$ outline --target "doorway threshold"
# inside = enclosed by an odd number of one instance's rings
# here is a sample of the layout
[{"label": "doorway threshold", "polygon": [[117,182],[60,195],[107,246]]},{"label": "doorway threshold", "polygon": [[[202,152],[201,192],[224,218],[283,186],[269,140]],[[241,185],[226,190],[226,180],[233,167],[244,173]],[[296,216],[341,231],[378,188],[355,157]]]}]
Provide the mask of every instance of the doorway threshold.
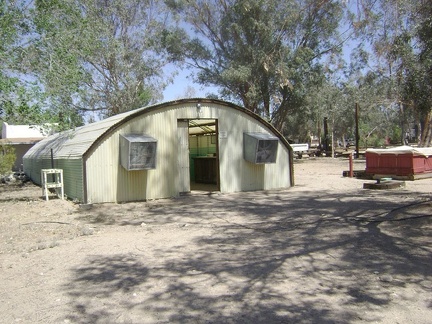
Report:
[{"label": "doorway threshold", "polygon": [[217,185],[216,184],[208,183],[201,183],[191,182],[190,185],[190,192],[184,193],[181,194],[184,195],[208,195],[216,193],[220,193],[220,191]]}]

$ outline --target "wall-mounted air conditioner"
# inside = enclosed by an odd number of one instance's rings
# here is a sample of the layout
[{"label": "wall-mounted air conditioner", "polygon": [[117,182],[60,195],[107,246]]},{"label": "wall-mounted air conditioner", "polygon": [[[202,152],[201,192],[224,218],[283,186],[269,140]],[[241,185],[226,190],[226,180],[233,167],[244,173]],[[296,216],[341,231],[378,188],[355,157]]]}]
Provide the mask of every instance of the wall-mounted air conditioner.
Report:
[{"label": "wall-mounted air conditioner", "polygon": [[257,164],[271,163],[275,163],[277,154],[278,146],[278,138],[269,134],[263,133],[244,133],[243,140],[243,145],[244,159],[250,162]]},{"label": "wall-mounted air conditioner", "polygon": [[139,170],[156,169],[156,158],[157,140],[147,135],[139,134],[130,134],[126,135],[120,135],[120,162],[123,167],[127,170]]}]

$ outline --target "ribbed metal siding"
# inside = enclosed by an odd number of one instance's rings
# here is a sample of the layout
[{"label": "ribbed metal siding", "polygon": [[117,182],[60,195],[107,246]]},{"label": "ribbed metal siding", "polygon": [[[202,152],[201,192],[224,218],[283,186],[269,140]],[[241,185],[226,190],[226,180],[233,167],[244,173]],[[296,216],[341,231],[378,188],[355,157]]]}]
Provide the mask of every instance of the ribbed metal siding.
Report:
[{"label": "ribbed metal siding", "polygon": [[[68,177],[65,181],[69,197],[84,200],[87,191],[87,202],[104,202],[141,200],[177,196],[181,190],[180,171],[177,158],[180,146],[177,134],[177,120],[182,119],[197,119],[197,102],[191,101],[181,101],[158,106],[152,110],[140,109],[113,117],[96,124],[90,125],[63,133],[40,142],[28,155],[29,159],[24,161],[25,170],[35,181],[40,183],[40,169],[51,167],[50,148],[54,148],[54,158],[58,166],[63,168]],[[290,164],[288,148],[279,142],[277,164],[256,165],[243,160],[243,132],[273,132],[260,121],[247,113],[221,103],[204,100],[201,104],[201,119],[217,119],[219,131],[220,191],[226,192],[290,187]],[[139,171],[127,171],[119,165],[119,135],[129,133],[148,134],[158,140],[157,159],[157,166],[155,170]],[[106,132],[102,142],[97,142],[98,138]],[[108,131],[110,127],[119,127],[112,131]],[[86,178],[86,191],[83,183]],[[133,114],[133,119],[126,121]],[[83,170],[83,157],[85,165]]]},{"label": "ribbed metal siding", "polygon": [[[54,160],[54,168],[62,169],[63,171],[64,192],[68,198],[76,199],[82,202],[84,198],[83,191],[83,172],[82,168],[83,164],[81,159],[61,159],[59,160]],[[26,158],[24,161],[24,173],[31,178],[36,185],[41,185],[41,169],[52,169],[51,159],[36,159]]]},{"label": "ribbed metal siding", "polygon": [[113,202],[117,201],[117,179],[120,175],[122,167],[120,165],[118,132],[110,136],[97,146],[87,160],[85,161],[86,165],[87,203],[92,203]]},{"label": "ribbed metal siding", "polygon": [[84,200],[84,196],[83,169],[83,164],[82,159],[63,159],[55,161],[55,168],[63,169],[64,185],[64,191],[68,198],[72,199],[76,199],[81,202],[85,201]]},{"label": "ribbed metal siding", "polygon": [[265,178],[264,185],[262,189],[266,190],[275,189],[287,188],[291,186],[290,171],[290,162],[288,149],[279,143],[277,158],[277,163],[273,164],[269,164],[265,165],[264,180]]},{"label": "ribbed metal siding", "polygon": [[[270,130],[266,129],[260,122],[251,117],[236,111],[224,107],[219,110],[220,115],[219,120],[219,149],[220,171],[220,188],[221,192],[229,192],[270,189],[283,188],[290,187],[289,162],[289,153],[286,147],[279,142],[276,164],[254,164],[246,161],[243,157],[243,132],[262,132],[271,134]],[[226,134],[226,138],[220,138]]]},{"label": "ribbed metal siding", "polygon": [[[122,127],[114,132],[90,152],[86,161],[87,175],[88,201],[96,203],[114,201],[118,202],[162,198],[177,196],[181,190],[179,177],[180,173],[177,157],[178,153],[177,119],[197,119],[196,105],[189,104],[184,106],[180,105],[163,109],[147,114],[142,115],[122,125]],[[227,134],[226,138],[219,138],[220,182],[220,192],[230,192],[290,187],[289,173],[289,153],[283,145],[279,144],[277,164],[256,165],[243,160],[243,132],[265,132],[270,133],[259,121],[236,110],[218,105],[211,104],[201,106],[201,118],[218,119],[219,131]],[[158,143],[156,169],[143,171],[127,171],[120,166],[119,159],[119,134],[128,134],[135,133],[147,134],[157,139]]]},{"label": "ribbed metal siding", "polygon": [[41,185],[41,169],[50,169],[51,167],[51,160],[49,159],[36,159],[24,158],[23,162],[24,168],[24,173],[30,178],[31,178],[34,183],[38,185]]},{"label": "ribbed metal siding", "polygon": [[[88,200],[92,202],[127,201],[141,200],[175,196],[179,194],[176,187],[177,181],[177,119],[175,115],[176,109],[161,111],[148,115],[138,117],[125,124],[118,130],[114,132],[103,142],[90,153],[87,162],[87,174]],[[157,139],[157,153],[156,170],[126,171],[119,163],[119,134],[138,133],[147,134]]]}]

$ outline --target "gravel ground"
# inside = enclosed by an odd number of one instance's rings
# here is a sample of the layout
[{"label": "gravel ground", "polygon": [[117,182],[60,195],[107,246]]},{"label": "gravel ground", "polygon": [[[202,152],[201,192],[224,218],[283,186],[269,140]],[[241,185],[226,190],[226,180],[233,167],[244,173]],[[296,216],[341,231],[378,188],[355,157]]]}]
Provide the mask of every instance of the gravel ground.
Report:
[{"label": "gravel ground", "polygon": [[[371,181],[342,177],[342,172],[348,169],[347,159],[311,158],[294,161],[296,187],[284,190],[265,191],[230,194],[193,194],[182,198],[123,204],[102,204],[86,209],[67,201],[53,199],[47,202],[41,198],[41,189],[32,185],[0,185],[0,323],[425,323],[432,323],[432,194],[432,178],[406,183],[405,187],[389,190],[363,190],[363,183]],[[355,170],[364,170],[364,161],[355,160]]]}]

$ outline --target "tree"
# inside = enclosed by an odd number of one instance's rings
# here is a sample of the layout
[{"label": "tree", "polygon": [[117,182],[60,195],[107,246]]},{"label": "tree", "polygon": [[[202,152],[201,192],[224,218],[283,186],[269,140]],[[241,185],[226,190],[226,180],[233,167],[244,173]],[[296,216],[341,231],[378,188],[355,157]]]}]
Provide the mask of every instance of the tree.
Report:
[{"label": "tree", "polygon": [[52,107],[58,109],[60,114],[70,116],[69,112],[76,111],[83,113],[90,111],[97,112],[103,117],[112,115],[146,105],[156,100],[160,95],[165,83],[162,79],[166,58],[159,41],[160,36],[167,26],[168,21],[161,1],[120,0],[108,1],[74,0],[58,1],[36,0],[34,9],[34,29],[31,46],[23,48],[23,66],[42,83]]},{"label": "tree", "polygon": [[7,75],[7,72],[13,64],[14,52],[14,48],[20,33],[20,26],[19,22],[21,19],[21,13],[10,1],[4,0],[0,0],[0,39],[2,40],[0,43],[0,67],[1,65],[0,74],[0,118],[4,117],[6,113],[5,110],[12,105],[11,98],[11,94],[16,86],[18,80]]},{"label": "tree", "polygon": [[419,1],[418,6],[416,6],[415,11],[412,18],[419,22],[416,26],[414,35],[418,43],[418,51],[416,55],[417,60],[412,63],[408,62],[405,72],[406,78],[405,80],[404,93],[405,100],[411,102],[413,108],[420,118],[421,132],[420,146],[432,146],[432,3],[429,1]]},{"label": "tree", "polygon": [[[168,0],[170,9],[179,15],[193,28],[194,35],[191,39],[185,31],[183,45],[184,51],[178,46],[170,45],[171,54],[177,59],[183,59],[198,70],[197,81],[202,84],[220,87],[222,97],[240,102],[248,109],[269,119],[279,130],[283,129],[287,116],[304,106],[308,89],[320,83],[323,78],[322,67],[320,60],[327,53],[335,52],[340,49],[335,39],[338,25],[343,13],[342,6],[338,1],[292,0],[283,1],[271,0],[202,0],[198,1],[178,0]],[[165,37],[165,41],[171,41],[176,38]]]},{"label": "tree", "polygon": [[13,147],[9,145],[0,145],[0,176],[1,176],[5,175],[11,172],[16,159],[15,151]]},{"label": "tree", "polygon": [[432,25],[431,21],[432,7],[431,1],[417,0],[413,1],[403,0],[394,1],[384,0],[377,1],[362,1],[358,16],[365,43],[370,45],[373,60],[369,60],[369,68],[384,79],[388,79],[387,99],[393,100],[393,105],[399,107],[400,113],[401,134],[405,133],[409,126],[407,121],[418,121],[421,135],[420,146],[432,146],[432,97],[431,93],[432,87]]},{"label": "tree", "polygon": [[2,40],[0,44],[0,121],[6,121],[13,124],[29,124],[38,125],[47,123],[56,124],[59,130],[81,125],[82,121],[79,115],[75,112],[71,113],[68,118],[64,118],[55,111],[58,109],[49,109],[50,102],[53,104],[52,100],[49,100],[43,90],[43,86],[37,79],[27,74],[27,70],[21,68],[22,57],[26,55],[25,49],[31,42],[32,37],[31,28],[32,23],[29,17],[29,10],[31,2],[25,1],[14,1],[0,0],[0,36]]}]

